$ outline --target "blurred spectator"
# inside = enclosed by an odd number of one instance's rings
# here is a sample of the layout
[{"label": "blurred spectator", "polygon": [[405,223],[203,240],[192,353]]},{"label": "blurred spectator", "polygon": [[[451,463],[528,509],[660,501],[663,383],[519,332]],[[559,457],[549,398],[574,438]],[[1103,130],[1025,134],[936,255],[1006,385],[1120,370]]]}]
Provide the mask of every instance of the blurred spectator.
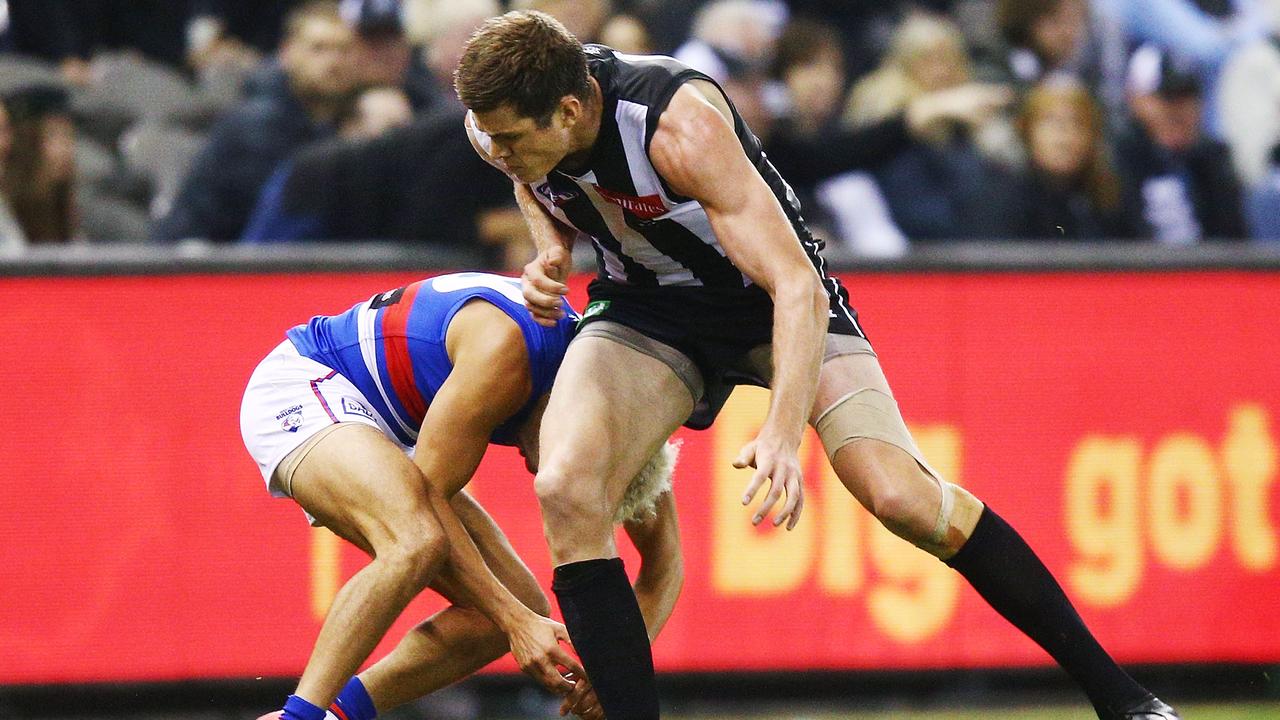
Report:
[{"label": "blurred spectator", "polygon": [[673,53],[676,59],[716,80],[730,98],[748,126],[761,139],[767,138],[780,102],[768,85],[767,73],[774,54],[774,44],[786,20],[786,7],[771,0],[714,0],[702,8],[695,19],[691,38]]},{"label": "blurred spectator", "polygon": [[383,134],[392,129],[410,124],[413,118],[413,109],[405,92],[399,87],[388,85],[368,88],[360,92],[338,118],[338,130],[341,137],[351,139],[372,138]]},{"label": "blurred spectator", "polygon": [[63,243],[72,240],[76,233],[75,188],[75,129],[68,111],[66,92],[57,87],[37,86],[11,93],[5,100],[11,131],[11,144],[0,187],[0,194],[5,196],[28,244]]},{"label": "blurred spectator", "polygon": [[12,256],[21,252],[26,245],[26,236],[13,211],[9,200],[6,180],[8,162],[12,148],[13,135],[8,112],[4,103],[0,103],[0,257]]},{"label": "blurred spectator", "polygon": [[805,136],[814,136],[835,120],[844,100],[845,82],[842,47],[839,35],[829,27],[810,19],[796,19],[788,24],[778,39],[772,74],[775,79],[781,82],[786,94],[786,122],[790,131]]},{"label": "blurred spectator", "polygon": [[1268,0],[1268,6],[1273,14],[1270,35],[1243,46],[1234,53],[1224,69],[1221,81],[1220,105],[1224,138],[1231,147],[1234,162],[1240,177],[1247,186],[1261,182],[1267,171],[1272,150],[1280,143],[1280,0]]},{"label": "blurred spectator", "polygon": [[1235,47],[1266,34],[1266,22],[1257,0],[1094,0],[1109,22],[1121,28],[1131,47],[1141,44],[1149,44],[1168,49],[1184,59],[1199,72],[1205,104],[1202,121],[1213,137],[1220,137],[1220,120],[1217,115],[1217,84],[1223,64]]},{"label": "blurred spectator", "polygon": [[1207,137],[1201,127],[1202,89],[1200,78],[1189,61],[1152,45],[1142,46],[1131,58],[1128,90],[1133,122],[1131,130],[1117,144],[1117,155],[1125,187],[1125,203],[1130,220],[1145,236],[1167,244],[1186,245],[1206,239],[1240,239],[1245,237],[1239,185],[1232,168],[1226,146]]},{"label": "blurred spectator", "polygon": [[453,73],[460,59],[467,40],[477,27],[487,18],[499,14],[502,9],[497,0],[407,0],[404,11],[406,32],[413,43],[423,46],[426,72],[425,82],[432,98],[428,106],[436,110],[441,104],[460,107],[453,88]]},{"label": "blurred spectator", "polygon": [[354,51],[355,84],[359,86],[400,86],[416,109],[425,109],[436,101],[434,84],[405,32],[401,0],[343,0],[340,6],[345,20],[356,32]]},{"label": "blurred spectator", "polygon": [[[908,16],[898,28],[882,66],[855,85],[844,117],[854,127],[870,126],[913,109],[929,122],[915,123],[914,142],[875,172],[896,224],[914,241],[1008,236],[1007,217],[1001,208],[1009,199],[1010,174],[1004,169],[1018,158],[1018,144],[1010,123],[993,110],[995,103],[972,103],[972,95],[1002,96],[1007,103],[1007,90],[972,84],[971,62],[959,29],[946,18],[918,13]],[[955,114],[940,113],[929,106],[963,103],[975,110],[957,119]]]},{"label": "blurred spectator", "polygon": [[336,2],[312,2],[291,13],[286,24],[286,36],[279,52],[279,71],[270,83],[261,87],[258,94],[216,124],[206,145],[194,162],[168,215],[156,222],[152,235],[155,241],[170,242],[191,238],[225,241],[239,238],[262,187],[280,163],[305,143],[333,135],[337,115],[353,88],[351,63],[352,31],[340,16]]},{"label": "blurred spectator", "polygon": [[395,129],[375,138],[356,141],[336,140],[319,143],[301,151],[278,175],[264,193],[243,240],[254,243],[314,240],[387,240],[474,250],[484,243],[496,245],[495,262],[511,268],[524,264],[531,253],[524,244],[513,252],[520,265],[507,265],[501,255],[512,236],[526,237],[523,222],[513,204],[510,181],[485,164],[471,147],[465,133],[461,107],[446,107],[414,122],[411,126]]},{"label": "blurred spectator", "polygon": [[909,145],[906,123],[900,115],[851,132],[838,122],[845,88],[844,59],[839,35],[827,25],[799,17],[788,24],[778,39],[772,75],[784,88],[785,109],[764,143],[766,154],[800,199],[808,223],[820,235],[835,235],[861,255],[899,255],[906,250],[906,239],[889,218],[889,211],[872,178],[863,173],[849,171],[875,166]]},{"label": "blurred spectator", "polygon": [[648,30],[655,52],[670,55],[688,39],[694,18],[704,4],[703,0],[628,0],[627,11],[634,14]]},{"label": "blurred spectator", "polygon": [[1004,43],[1003,55],[995,69],[997,79],[1010,83],[1022,93],[1047,76],[1056,73],[1072,73],[1083,79],[1095,91],[1101,82],[1101,70],[1095,47],[1090,47],[1089,6],[1087,0],[997,0],[995,11],[997,28]]},{"label": "blurred spectator", "polygon": [[1252,238],[1273,242],[1280,241],[1280,145],[1276,145],[1272,152],[1267,170],[1261,181],[1250,188],[1246,200],[1246,212]]},{"label": "blurred spectator", "polygon": [[1054,76],[1034,87],[1027,95],[1018,122],[1018,130],[1027,150],[1028,166],[1012,217],[1011,237],[1021,239],[1097,240],[1130,237],[1135,232],[1124,224],[1120,206],[1120,181],[1112,165],[1105,139],[1102,110],[1085,86],[1069,76]]},{"label": "blurred spectator", "polygon": [[208,62],[230,59],[237,61],[247,58],[255,60],[273,52],[282,42],[289,13],[297,7],[304,4],[306,0],[188,0],[190,6],[187,33],[189,60],[197,68]]},{"label": "blurred spectator", "polygon": [[785,5],[767,0],[713,0],[702,8],[695,18],[690,39],[675,51],[674,57],[684,63],[707,74],[721,82],[736,74],[763,73],[772,60],[775,41],[784,26],[787,15]]},{"label": "blurred spectator", "polygon": [[[925,11],[950,14],[972,0],[788,0],[787,4],[795,15],[818,19],[839,33],[844,40],[844,52],[846,60],[846,70],[851,77],[859,77],[874,69],[887,51],[894,30],[906,15],[913,11]],[[975,0],[983,3],[989,0]]]},{"label": "blurred spectator", "polygon": [[613,15],[605,24],[600,33],[599,42],[623,53],[634,54],[652,54],[656,52],[651,34],[645,23],[639,17],[623,13]]},{"label": "blurred spectator", "polygon": [[585,43],[599,42],[601,32],[613,11],[612,0],[512,0],[509,4],[511,10],[538,10],[553,16],[581,41]]}]

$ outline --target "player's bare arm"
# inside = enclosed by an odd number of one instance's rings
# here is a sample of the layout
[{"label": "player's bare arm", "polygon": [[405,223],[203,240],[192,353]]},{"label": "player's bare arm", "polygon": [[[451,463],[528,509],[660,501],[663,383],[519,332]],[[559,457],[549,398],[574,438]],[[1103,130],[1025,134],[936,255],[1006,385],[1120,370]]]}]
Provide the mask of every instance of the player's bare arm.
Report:
[{"label": "player's bare arm", "polygon": [[634,586],[638,601],[651,642],[656,639],[670,617],[683,586],[684,570],[677,513],[673,494],[668,492],[659,496],[654,515],[640,520],[630,520],[624,523],[624,530],[640,554],[641,565]]},{"label": "player's bare arm", "polygon": [[528,185],[516,181],[514,186],[517,203],[528,226],[538,255],[525,266],[522,275],[522,290],[526,304],[537,323],[550,327],[563,316],[562,300],[569,290],[565,282],[572,270],[572,248],[577,233],[566,227],[548,213],[533,195]]},{"label": "player's bare arm", "polygon": [[509,638],[512,652],[521,668],[554,692],[568,693],[573,685],[562,676],[557,666],[581,673],[580,665],[559,643],[569,641],[565,627],[528,609],[495,577],[448,501],[470,480],[487,449],[492,431],[525,403],[531,391],[527,353],[521,330],[503,311],[483,301],[472,301],[456,314],[447,334],[446,347],[454,368],[428,408],[413,459],[427,480],[431,502],[451,544],[447,574]]},{"label": "player's bare arm", "polygon": [[[468,112],[465,123],[468,138],[473,148],[481,158],[513,180],[516,201],[529,230],[538,254],[524,269],[522,276],[522,287],[527,306],[536,322],[549,327],[562,317],[561,299],[569,292],[565,281],[572,270],[572,247],[576,237],[576,232],[560,223],[545,210],[533,195],[530,187],[512,173],[498,155],[504,151],[501,143],[478,127],[473,113]],[[512,143],[519,142],[517,138],[505,142]]]},{"label": "player's bare arm", "polygon": [[774,375],[769,412],[758,436],[744,447],[734,465],[757,468],[742,499],[747,505],[767,480],[772,486],[752,520],[758,524],[786,493],[786,503],[774,517],[774,524],[794,528],[802,508],[802,475],[797,452],[815,395],[828,319],[829,299],[776,198],[745,155],[731,125],[726,104],[719,110],[707,97],[723,101],[714,85],[688,83],[678,90],[660,120],[649,150],[653,165],[675,191],[700,201],[720,242],[732,263],[770,294],[775,306],[773,335]]}]

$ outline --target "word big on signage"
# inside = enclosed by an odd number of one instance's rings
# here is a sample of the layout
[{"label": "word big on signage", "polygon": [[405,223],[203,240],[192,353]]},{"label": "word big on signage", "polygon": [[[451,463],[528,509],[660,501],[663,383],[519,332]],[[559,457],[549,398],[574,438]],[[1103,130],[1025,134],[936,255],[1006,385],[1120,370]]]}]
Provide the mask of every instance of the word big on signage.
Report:
[{"label": "word big on signage", "polygon": [[[807,431],[798,455],[806,465],[806,510],[801,522],[790,533],[762,521],[761,529],[751,526],[739,499],[751,473],[732,468],[732,462],[742,446],[754,437],[768,408],[768,392],[754,388],[740,388],[716,422],[712,463],[714,480],[713,509],[712,585],[718,593],[729,596],[768,597],[793,592],[813,576],[821,590],[832,596],[853,597],[866,590],[866,608],[872,623],[889,637],[904,643],[922,642],[942,630],[953,616],[959,597],[960,577],[941,562],[892,534],[860,507],[835,476],[814,433]],[[960,484],[961,443],[959,430],[947,424],[912,428],[913,436],[932,466],[948,480]],[[868,584],[868,561],[874,570],[874,581]]]}]

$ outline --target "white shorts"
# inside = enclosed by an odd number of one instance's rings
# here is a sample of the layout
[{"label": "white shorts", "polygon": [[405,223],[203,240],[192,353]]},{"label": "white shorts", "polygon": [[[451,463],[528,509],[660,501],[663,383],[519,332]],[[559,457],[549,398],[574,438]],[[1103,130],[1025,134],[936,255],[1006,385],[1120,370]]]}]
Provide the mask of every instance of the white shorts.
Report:
[{"label": "white shorts", "polygon": [[251,375],[243,397],[240,419],[243,442],[256,462],[271,494],[278,497],[290,497],[288,478],[277,477],[276,469],[284,459],[318,433],[340,422],[362,423],[377,428],[395,442],[389,426],[357,388],[346,378],[327,366],[300,355],[291,341],[286,339],[264,358]]}]

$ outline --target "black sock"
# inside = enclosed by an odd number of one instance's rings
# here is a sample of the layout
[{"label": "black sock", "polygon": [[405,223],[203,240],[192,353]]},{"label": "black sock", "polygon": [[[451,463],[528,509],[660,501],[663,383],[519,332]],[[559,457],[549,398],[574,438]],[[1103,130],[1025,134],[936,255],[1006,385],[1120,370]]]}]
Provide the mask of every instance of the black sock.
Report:
[{"label": "black sock", "polygon": [[620,558],[581,561],[556,567],[552,586],[575,650],[580,658],[605,713],[610,720],[656,720],[660,714],[651,650],[645,624]]},{"label": "black sock", "polygon": [[1141,702],[1151,695],[1118,666],[1093,637],[1053,576],[1018,533],[993,511],[986,507],[967,543],[946,563],[961,574],[995,610],[1049,653],[1082,687],[1101,717],[1114,715]]}]

